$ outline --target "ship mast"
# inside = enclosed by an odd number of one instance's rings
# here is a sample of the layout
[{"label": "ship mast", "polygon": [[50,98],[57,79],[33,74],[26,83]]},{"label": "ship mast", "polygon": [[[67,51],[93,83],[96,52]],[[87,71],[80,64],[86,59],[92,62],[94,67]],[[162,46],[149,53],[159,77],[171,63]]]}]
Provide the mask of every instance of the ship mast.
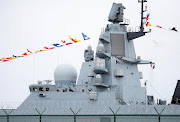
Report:
[{"label": "ship mast", "polygon": [[138,0],[139,3],[141,3],[141,19],[140,30],[137,32],[128,32],[127,35],[128,40],[132,40],[140,37],[145,35],[145,34],[149,32],[144,32],[144,25],[143,20],[147,18],[143,16],[143,14],[146,10],[144,12],[144,2],[147,2],[147,0],[140,0],[142,1]]},{"label": "ship mast", "polygon": [[145,18],[143,16],[144,11],[145,13],[144,8],[144,2],[147,2],[147,0],[140,0],[142,1],[139,0],[138,2],[141,2],[141,21],[140,32],[143,32],[144,30],[143,21]]}]

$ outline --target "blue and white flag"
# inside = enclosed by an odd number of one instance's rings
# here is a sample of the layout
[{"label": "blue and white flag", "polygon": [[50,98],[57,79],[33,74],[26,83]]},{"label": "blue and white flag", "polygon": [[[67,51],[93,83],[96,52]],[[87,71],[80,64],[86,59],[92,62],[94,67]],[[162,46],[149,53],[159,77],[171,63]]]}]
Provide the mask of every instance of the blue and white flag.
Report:
[{"label": "blue and white flag", "polygon": [[85,40],[89,40],[91,38],[87,37],[83,32],[82,35],[84,39]]},{"label": "blue and white flag", "polygon": [[61,47],[65,45],[61,45],[57,43],[55,44],[51,44],[56,47]]}]

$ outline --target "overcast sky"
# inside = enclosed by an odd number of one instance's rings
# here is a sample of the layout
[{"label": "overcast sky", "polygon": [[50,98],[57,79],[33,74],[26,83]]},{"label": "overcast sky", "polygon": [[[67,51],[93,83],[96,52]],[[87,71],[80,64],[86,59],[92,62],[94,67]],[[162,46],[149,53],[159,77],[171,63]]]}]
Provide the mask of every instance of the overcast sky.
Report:
[{"label": "overcast sky", "polygon": [[[53,74],[55,69],[58,64],[72,64],[79,71],[84,60],[83,53],[84,55],[84,50],[88,45],[92,45],[94,51],[96,48],[99,36],[102,28],[106,26],[109,22],[107,20],[113,2],[122,3],[126,8],[124,11],[124,17],[130,20],[131,24],[127,27],[134,27],[140,25],[140,4],[135,0],[0,0],[0,58],[5,57],[9,57],[13,55],[20,55],[25,52],[27,48],[32,51],[43,49],[44,46],[49,46],[54,43],[58,43],[62,40],[70,41],[68,37],[69,36],[82,40],[81,31],[91,38],[90,40],[53,50],[36,54],[0,64],[0,104],[9,103],[22,103],[30,94],[28,86],[40,80],[45,80],[49,79],[54,80]],[[178,79],[180,79],[180,47],[179,49],[180,41],[180,33],[168,30],[168,28],[175,27],[180,31],[180,15],[179,17],[180,9],[180,0],[149,0],[147,4],[148,10],[150,14],[150,19],[149,21],[152,25],[152,32],[143,37],[134,40],[136,53],[137,56],[141,56],[142,59],[151,60],[156,63],[156,67],[153,71],[149,65],[144,65],[139,67],[139,70],[143,72],[144,78],[141,82],[143,84],[145,80],[148,80],[148,94],[154,95],[157,98],[165,99],[170,102]],[[154,26],[159,25],[167,29],[159,29]]]}]

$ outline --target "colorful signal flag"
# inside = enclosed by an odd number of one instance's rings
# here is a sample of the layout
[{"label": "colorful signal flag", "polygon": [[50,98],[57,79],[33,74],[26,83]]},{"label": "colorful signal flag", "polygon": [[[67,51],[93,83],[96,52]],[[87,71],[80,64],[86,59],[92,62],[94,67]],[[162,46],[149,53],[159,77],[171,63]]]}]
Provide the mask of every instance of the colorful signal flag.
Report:
[{"label": "colorful signal flag", "polygon": [[147,21],[146,26],[153,26],[148,22]]},{"label": "colorful signal flag", "polygon": [[83,39],[86,40],[91,39],[83,33],[82,32]]},{"label": "colorful signal flag", "polygon": [[121,64],[121,62],[120,61],[116,59],[116,64]]},{"label": "colorful signal flag", "polygon": [[72,41],[76,43],[79,42],[81,41],[74,38],[71,38],[69,35],[69,37]]}]

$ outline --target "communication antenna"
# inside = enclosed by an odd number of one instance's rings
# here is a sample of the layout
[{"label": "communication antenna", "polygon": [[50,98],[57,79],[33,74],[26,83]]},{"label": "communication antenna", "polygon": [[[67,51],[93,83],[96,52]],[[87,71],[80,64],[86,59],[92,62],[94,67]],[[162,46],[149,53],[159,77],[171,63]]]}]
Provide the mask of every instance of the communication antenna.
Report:
[{"label": "communication antenna", "polygon": [[[143,14],[146,10],[144,12],[144,2],[147,2],[147,0],[138,0],[139,3],[141,3],[141,21],[140,32],[143,32],[144,31],[143,20],[145,19],[143,15]],[[147,9],[147,6],[146,7]]]},{"label": "communication antenna", "polygon": [[146,0],[138,0],[139,3],[141,3],[141,23],[139,28],[141,29],[137,32],[128,32],[127,35],[127,39],[130,40],[138,38],[143,36],[147,33],[151,32],[151,30],[147,31],[149,32],[144,32],[144,24],[143,20],[147,18],[143,16],[143,13],[147,11],[147,4],[145,7],[145,11],[144,8],[144,3],[148,1]]}]

